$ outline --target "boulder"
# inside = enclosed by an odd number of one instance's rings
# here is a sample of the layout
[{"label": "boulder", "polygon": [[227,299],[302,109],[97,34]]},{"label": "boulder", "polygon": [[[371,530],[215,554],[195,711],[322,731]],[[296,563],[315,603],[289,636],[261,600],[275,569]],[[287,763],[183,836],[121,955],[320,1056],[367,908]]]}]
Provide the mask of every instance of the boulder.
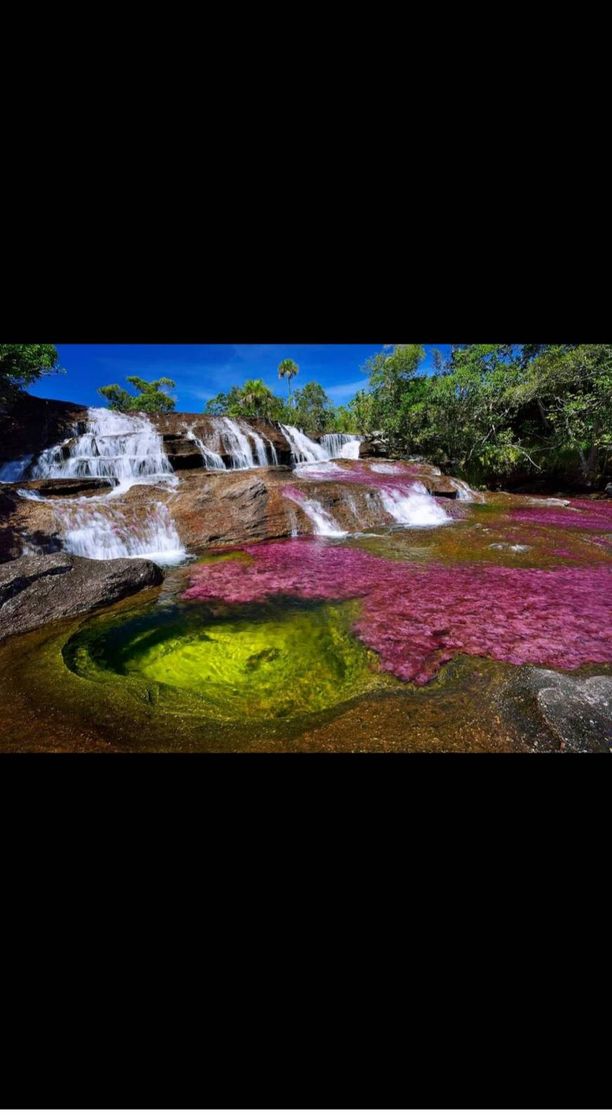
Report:
[{"label": "boulder", "polygon": [[73,617],[102,607],[126,596],[161,583],[163,578],[161,569],[150,561],[142,559],[89,560],[64,553],[55,553],[47,556],[24,556],[0,565],[0,640],[12,635],[26,632],[60,619]]},{"label": "boulder", "polygon": [[372,437],[365,437],[360,444],[359,455],[359,459],[372,458],[388,458],[388,445],[386,440],[380,437]]},{"label": "boulder", "polygon": [[612,752],[612,676],[597,675],[581,679],[546,669],[532,668],[525,671],[527,691],[534,696],[540,714],[549,728],[558,738],[562,747],[573,752]]}]

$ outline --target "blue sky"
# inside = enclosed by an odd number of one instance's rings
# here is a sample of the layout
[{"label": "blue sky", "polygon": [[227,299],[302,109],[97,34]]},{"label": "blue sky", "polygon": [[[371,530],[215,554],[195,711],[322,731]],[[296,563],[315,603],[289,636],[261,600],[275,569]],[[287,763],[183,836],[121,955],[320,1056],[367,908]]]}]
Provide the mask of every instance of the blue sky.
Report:
[{"label": "blue sky", "polygon": [[[209,398],[251,378],[260,378],[277,394],[285,395],[288,387],[277,378],[277,366],[283,358],[290,357],[299,365],[299,373],[292,384],[296,389],[312,379],[321,383],[335,405],[347,403],[357,390],[367,386],[367,378],[362,369],[364,361],[383,347],[380,342],[369,345],[359,344],[204,344],[200,345],[106,344],[56,344],[65,373],[43,378],[29,390],[38,397],[67,400],[90,406],[104,406],[104,399],[96,392],[100,386],[116,382],[128,390],[125,378],[129,375],[138,375],[150,381],[165,375],[175,380],[176,408],[181,411],[201,412]],[[445,352],[449,346],[435,343]],[[431,364],[429,354],[425,369]]]}]

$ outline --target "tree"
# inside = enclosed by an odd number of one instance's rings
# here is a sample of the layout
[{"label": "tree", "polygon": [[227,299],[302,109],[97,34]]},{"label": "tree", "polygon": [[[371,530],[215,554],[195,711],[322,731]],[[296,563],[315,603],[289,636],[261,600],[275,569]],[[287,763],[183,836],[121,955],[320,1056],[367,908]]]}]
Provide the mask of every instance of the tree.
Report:
[{"label": "tree", "polygon": [[235,408],[236,403],[241,411],[241,415],[255,417],[269,418],[274,413],[276,400],[275,396],[262,379],[251,379],[246,381],[236,394]]},{"label": "tree", "polygon": [[315,381],[311,381],[293,394],[292,405],[295,425],[303,429],[308,429],[312,431],[320,431],[331,430],[329,423],[333,418],[332,403],[322,386]]},{"label": "tree", "polygon": [[280,379],[287,379],[289,387],[288,390],[288,398],[290,393],[291,381],[299,372],[299,368],[293,360],[286,358],[281,361],[278,367],[278,375]]},{"label": "tree", "polygon": [[350,427],[344,430],[355,431],[361,434],[372,431],[374,427],[373,420],[373,395],[363,390],[359,390],[350,402],[348,408],[351,418]]},{"label": "tree", "polygon": [[370,427],[384,429],[392,445],[399,446],[402,441],[403,411],[402,402],[409,385],[418,375],[418,369],[425,357],[425,348],[419,344],[397,344],[391,348],[387,347],[367,360],[363,370],[368,373],[371,390],[371,398]]},{"label": "tree", "polygon": [[207,401],[203,411],[211,415],[216,416],[229,415],[233,402],[232,394],[237,394],[237,389],[235,388],[226,393],[222,391]]},{"label": "tree", "polygon": [[434,348],[432,351],[432,363],[435,376],[440,376],[444,373],[445,367],[444,358],[440,349]]},{"label": "tree", "polygon": [[249,418],[262,418],[272,420],[291,420],[284,402],[278,397],[274,395],[261,379],[252,379],[247,381],[241,386],[233,386],[226,392],[222,392],[207,401],[204,411],[212,415]]},{"label": "tree", "polygon": [[175,400],[162,390],[160,386],[175,387],[175,382],[167,377],[162,377],[154,381],[149,382],[137,376],[130,376],[125,379],[137,389],[137,395],[131,394],[117,384],[100,387],[97,391],[109,401],[109,407],[113,410],[125,412],[169,412],[175,410]]},{"label": "tree", "polygon": [[1,343],[0,348],[0,401],[7,403],[13,400],[19,392],[46,374],[62,372],[58,364],[58,354],[55,346],[51,344],[15,344]]}]

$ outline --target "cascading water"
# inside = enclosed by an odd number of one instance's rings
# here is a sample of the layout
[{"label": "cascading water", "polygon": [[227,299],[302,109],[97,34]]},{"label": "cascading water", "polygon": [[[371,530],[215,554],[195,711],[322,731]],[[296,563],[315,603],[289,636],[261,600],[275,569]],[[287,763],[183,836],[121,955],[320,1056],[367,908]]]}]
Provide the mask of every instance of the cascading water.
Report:
[{"label": "cascading water", "polygon": [[384,486],[379,489],[380,499],[383,507],[390,515],[397,524],[418,527],[426,527],[445,523],[452,520],[445,510],[428,492],[424,485],[419,482],[414,482],[406,489]]},{"label": "cascading water", "polygon": [[[67,552],[93,559],[110,559],[126,557],[145,557],[163,564],[180,563],[186,554],[167,506],[157,500],[137,516],[130,516],[120,509],[116,500],[137,483],[176,485],[178,481],[163,448],[162,438],[148,418],[140,414],[128,415],[105,409],[88,409],[86,433],[43,451],[31,471],[32,478],[106,478],[119,483],[111,493],[102,497],[51,500],[52,510]],[[35,497],[34,493],[23,492],[23,496]]]},{"label": "cascading water", "polygon": [[246,434],[235,421],[223,416],[222,421],[224,429],[222,436],[227,452],[231,457],[233,469],[247,469],[255,466],[252,447]]},{"label": "cascading water", "polygon": [[118,508],[105,507],[102,500],[93,507],[90,501],[82,499],[70,502],[55,503],[54,510],[59,520],[66,551],[79,556],[96,559],[111,559],[129,557],[147,558],[164,565],[178,564],[185,560],[186,553],[167,507],[159,501],[147,510],[145,519],[130,517]]},{"label": "cascading water", "polygon": [[174,479],[172,468],[164,451],[161,437],[149,419],[141,414],[125,414],[102,408],[88,409],[86,432],[75,439],[69,439],[44,451],[30,471],[33,479],[101,477],[118,480],[124,490],[135,483]]},{"label": "cascading water", "polygon": [[283,433],[289,444],[294,463],[326,461],[329,457],[324,448],[319,444],[315,442],[305,435],[301,430],[290,425],[281,424],[280,426]]},{"label": "cascading water", "polygon": [[348,459],[358,459],[361,441],[360,437],[343,433],[328,433],[321,437],[321,445],[326,452],[329,459],[343,458]]},{"label": "cascading water", "polygon": [[276,450],[271,440],[265,439],[243,420],[239,423],[228,417],[222,417],[220,436],[224,448],[231,459],[231,469],[249,469],[258,466],[278,465],[278,460]]},{"label": "cascading water", "polygon": [[343,537],[347,535],[317,500],[309,499],[300,491],[293,487],[285,487],[282,494],[298,505],[305,513],[313,527],[315,535],[329,537]]},{"label": "cascading water", "polygon": [[186,438],[191,440],[195,443],[203,458],[206,469],[227,470],[226,466],[221,456],[207,447],[199,437],[190,429],[186,434]]},{"label": "cascading water", "polygon": [[484,502],[484,496],[470,488],[468,485],[454,478],[450,478],[457,491],[457,501],[472,502],[480,503]]}]

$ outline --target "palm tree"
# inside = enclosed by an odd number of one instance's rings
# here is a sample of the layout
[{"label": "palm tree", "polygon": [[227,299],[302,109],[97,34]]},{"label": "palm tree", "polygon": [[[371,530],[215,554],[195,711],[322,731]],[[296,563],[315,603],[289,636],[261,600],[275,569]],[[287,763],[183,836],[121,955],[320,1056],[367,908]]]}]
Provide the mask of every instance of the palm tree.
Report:
[{"label": "palm tree", "polygon": [[241,410],[245,410],[249,415],[266,417],[269,412],[274,400],[274,397],[271,391],[261,379],[250,379],[245,382],[238,392],[239,404]]},{"label": "palm tree", "polygon": [[287,378],[289,384],[288,397],[289,399],[290,392],[291,380],[299,373],[299,368],[293,360],[286,358],[281,361],[278,367],[278,376],[282,379]]}]

